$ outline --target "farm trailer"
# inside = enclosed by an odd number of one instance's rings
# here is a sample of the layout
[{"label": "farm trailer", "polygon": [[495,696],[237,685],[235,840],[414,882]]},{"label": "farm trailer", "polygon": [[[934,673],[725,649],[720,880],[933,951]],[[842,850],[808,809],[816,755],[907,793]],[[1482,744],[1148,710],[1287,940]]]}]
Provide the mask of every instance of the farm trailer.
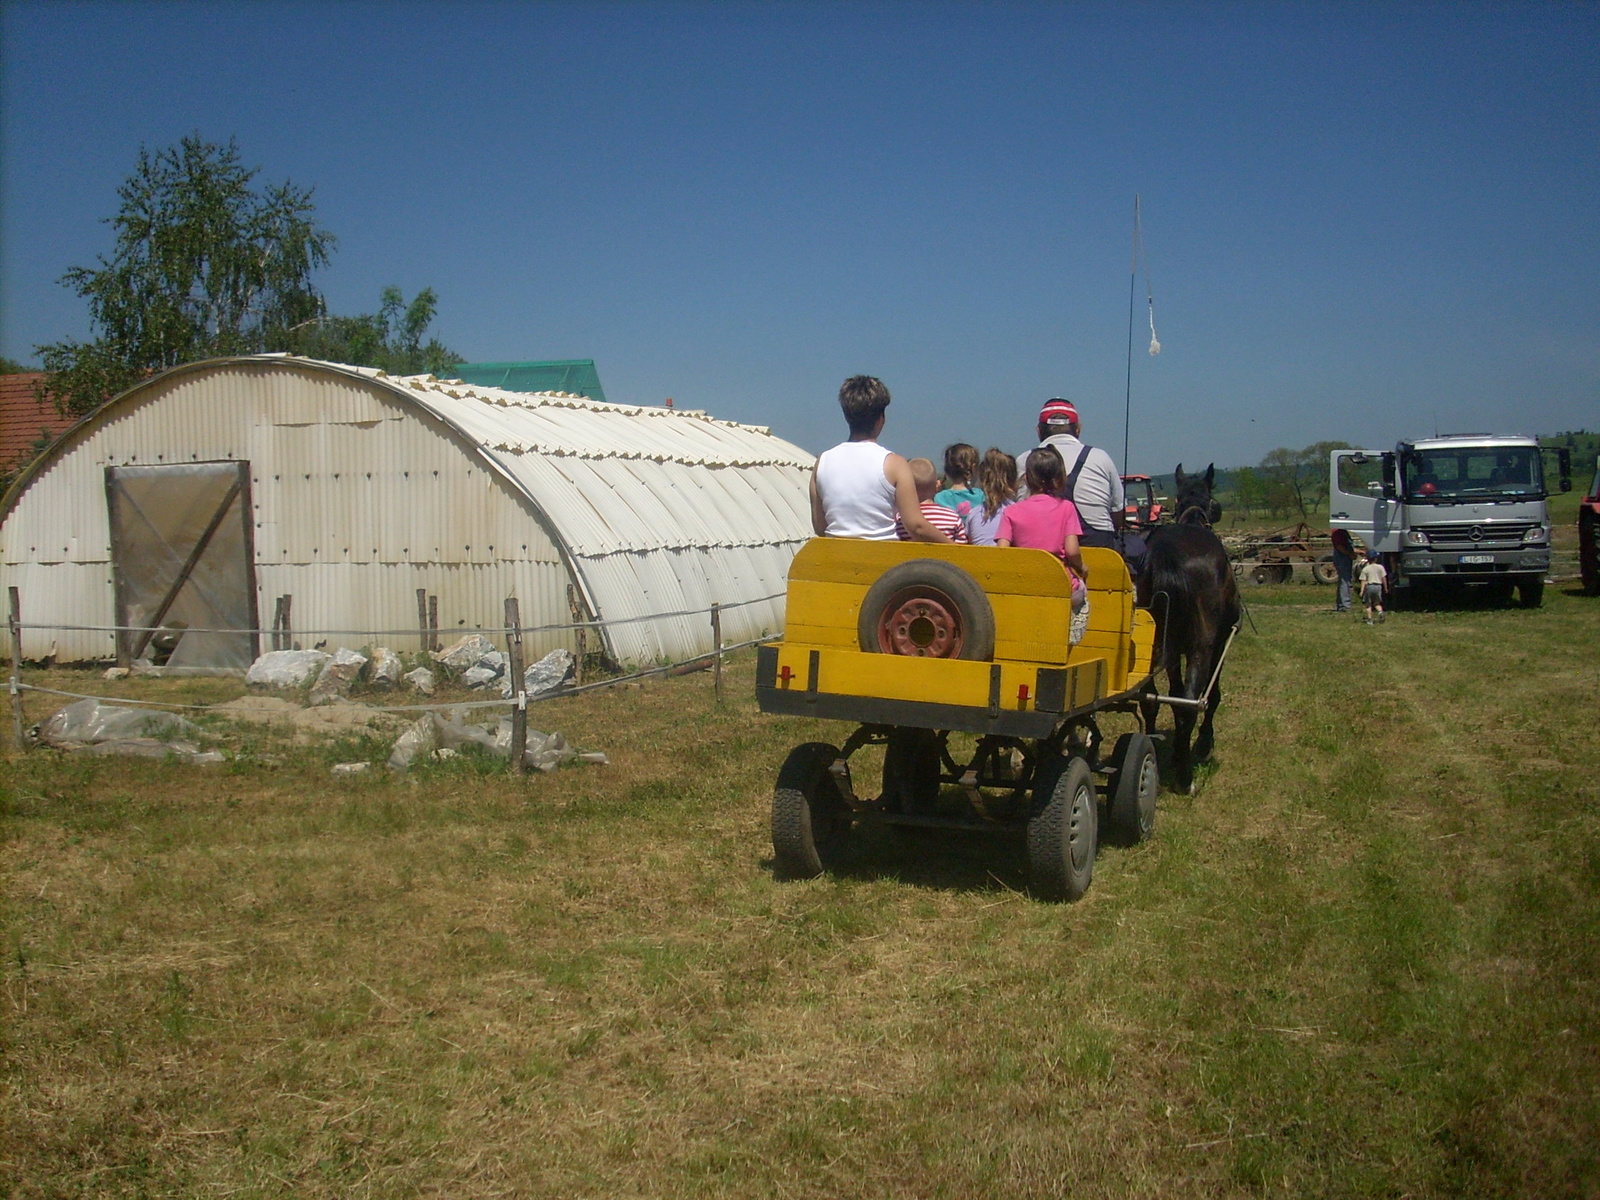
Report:
[{"label": "farm trailer", "polygon": [[[1141,842],[1153,829],[1159,774],[1151,729],[1123,734],[1107,755],[1095,717],[1106,712],[1140,713],[1140,701],[1204,704],[1157,696],[1152,681],[1153,617],[1134,605],[1134,588],[1121,558],[1111,550],[1084,548],[1090,595],[1087,629],[1079,643],[1069,647],[1070,577],[1057,557],[1037,550],[816,538],[799,550],[789,573],[786,636],[759,649],[756,692],[761,711],[854,722],[842,745],[806,743],[793,748],[779,772],[772,808],[772,840],[780,874],[812,876],[839,861],[857,824],[1025,834],[1031,879],[1037,891],[1054,898],[1077,899],[1090,885],[1100,822],[1100,784],[1105,788],[1107,831],[1123,842]],[[853,753],[870,744],[885,747],[880,796],[858,796],[848,765]]]}]

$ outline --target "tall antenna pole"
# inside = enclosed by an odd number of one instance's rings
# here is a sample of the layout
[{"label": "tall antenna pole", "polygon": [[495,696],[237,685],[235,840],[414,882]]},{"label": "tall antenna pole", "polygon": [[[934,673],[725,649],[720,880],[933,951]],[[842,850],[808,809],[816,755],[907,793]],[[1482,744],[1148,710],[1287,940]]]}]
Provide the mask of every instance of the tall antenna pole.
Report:
[{"label": "tall antenna pole", "polygon": [[1121,464],[1123,472],[1129,471],[1129,434],[1131,423],[1131,385],[1132,333],[1140,234],[1140,198],[1136,193],[1133,244],[1130,269],[1130,293],[1127,344],[1127,374],[1126,378],[1124,448]]}]

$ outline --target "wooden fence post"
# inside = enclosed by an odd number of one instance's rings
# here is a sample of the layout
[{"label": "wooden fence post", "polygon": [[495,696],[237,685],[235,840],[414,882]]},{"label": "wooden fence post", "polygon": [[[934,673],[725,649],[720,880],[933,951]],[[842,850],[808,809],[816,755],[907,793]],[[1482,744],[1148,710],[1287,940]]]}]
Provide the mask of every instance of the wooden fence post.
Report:
[{"label": "wooden fence post", "polygon": [[428,622],[430,642],[430,650],[437,651],[441,649],[441,642],[439,634],[438,599],[437,595],[429,595],[428,600]]},{"label": "wooden fence post", "polygon": [[419,626],[420,648],[424,653],[431,649],[428,620],[426,588],[416,588],[416,596]]},{"label": "wooden fence post", "polygon": [[521,773],[526,772],[527,718],[527,700],[523,646],[518,602],[514,596],[505,600],[504,608],[511,683],[513,697],[511,751],[514,772]]},{"label": "wooden fence post", "polygon": [[714,601],[710,610],[714,656],[713,663],[714,697],[718,706],[723,702],[722,653],[722,641],[720,605]]},{"label": "wooden fence post", "polygon": [[20,687],[22,654],[19,589],[13,585],[9,590],[9,614],[8,618],[12,665],[10,680],[10,689],[12,701],[14,743],[18,751],[25,749],[24,730],[25,722],[22,695]]},{"label": "wooden fence post", "polygon": [[[583,682],[584,666],[587,650],[587,628],[576,629],[577,659],[575,667],[574,686],[581,686]],[[567,595],[570,610],[574,624],[581,624],[584,620],[583,610],[578,600],[576,590],[570,582],[567,586]]]}]

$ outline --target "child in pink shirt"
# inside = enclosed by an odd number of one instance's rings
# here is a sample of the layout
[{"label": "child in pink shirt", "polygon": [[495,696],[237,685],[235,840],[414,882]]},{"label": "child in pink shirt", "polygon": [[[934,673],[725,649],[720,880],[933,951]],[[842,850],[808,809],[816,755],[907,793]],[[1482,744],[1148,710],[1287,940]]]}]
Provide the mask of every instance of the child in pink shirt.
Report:
[{"label": "child in pink shirt", "polygon": [[1029,494],[1025,499],[1010,505],[1002,512],[996,544],[1003,547],[1014,546],[1046,550],[1056,555],[1068,567],[1072,582],[1072,604],[1075,611],[1082,608],[1086,599],[1086,568],[1081,555],[1079,541],[1083,528],[1074,504],[1059,494],[1064,489],[1066,473],[1062,458],[1054,447],[1046,446],[1034,451],[1028,458],[1025,476]]}]

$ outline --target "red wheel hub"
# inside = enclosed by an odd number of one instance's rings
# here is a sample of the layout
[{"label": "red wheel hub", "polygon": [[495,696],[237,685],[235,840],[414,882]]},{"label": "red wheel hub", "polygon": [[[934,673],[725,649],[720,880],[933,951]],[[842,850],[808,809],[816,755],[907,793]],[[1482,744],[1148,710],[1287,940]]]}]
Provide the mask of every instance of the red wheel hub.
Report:
[{"label": "red wheel hub", "polygon": [[880,652],[906,656],[953,658],[959,656],[963,641],[963,628],[958,607],[945,595],[934,588],[916,587],[896,594],[886,603],[879,617],[877,631]]}]

